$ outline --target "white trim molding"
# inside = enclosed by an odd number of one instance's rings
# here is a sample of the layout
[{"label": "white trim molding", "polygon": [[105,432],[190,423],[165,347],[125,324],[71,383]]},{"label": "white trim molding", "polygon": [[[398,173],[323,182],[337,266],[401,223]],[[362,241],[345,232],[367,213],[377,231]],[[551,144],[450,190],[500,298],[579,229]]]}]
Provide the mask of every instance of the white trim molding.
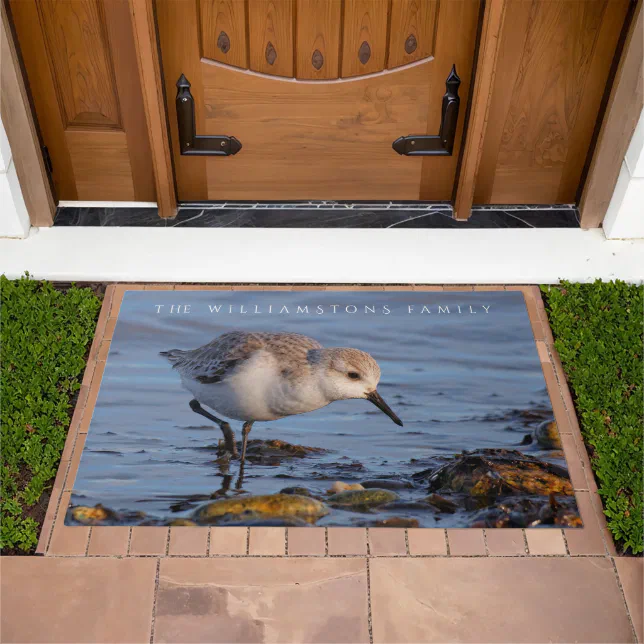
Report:
[{"label": "white trim molding", "polygon": [[601,229],[378,229],[145,228],[139,227],[55,227],[34,229],[24,241],[0,239],[0,272],[15,279],[27,271],[36,278],[66,281],[243,283],[484,284],[510,283],[515,284],[555,283],[561,279],[582,282],[617,279],[638,283],[644,282],[644,240],[607,241]]},{"label": "white trim molding", "polygon": [[622,164],[615,190],[602,225],[608,239],[629,239],[644,238],[644,110],[634,133],[624,160]]},{"label": "white trim molding", "polygon": [[13,161],[9,142],[2,122],[0,119],[0,237],[24,238],[28,235],[30,228],[30,221]]},{"label": "white trim molding", "polygon": [[68,201],[62,200],[58,203],[58,207],[93,208],[157,208],[157,202],[129,201]]}]

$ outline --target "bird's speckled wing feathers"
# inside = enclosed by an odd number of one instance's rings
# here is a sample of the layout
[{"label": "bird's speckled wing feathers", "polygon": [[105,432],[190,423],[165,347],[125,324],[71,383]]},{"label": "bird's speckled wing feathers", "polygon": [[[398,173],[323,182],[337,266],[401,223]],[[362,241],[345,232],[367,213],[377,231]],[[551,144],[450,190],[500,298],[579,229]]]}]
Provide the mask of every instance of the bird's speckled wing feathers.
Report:
[{"label": "bird's speckled wing feathers", "polygon": [[272,353],[285,367],[287,377],[293,374],[307,364],[307,353],[313,349],[321,349],[323,345],[311,338],[297,333],[274,333],[233,331],[223,334],[204,346],[193,350],[185,351],[176,349],[165,352],[161,352],[181,374],[205,384],[212,384],[223,381],[233,373],[236,368],[251,358],[256,351],[263,350]]}]

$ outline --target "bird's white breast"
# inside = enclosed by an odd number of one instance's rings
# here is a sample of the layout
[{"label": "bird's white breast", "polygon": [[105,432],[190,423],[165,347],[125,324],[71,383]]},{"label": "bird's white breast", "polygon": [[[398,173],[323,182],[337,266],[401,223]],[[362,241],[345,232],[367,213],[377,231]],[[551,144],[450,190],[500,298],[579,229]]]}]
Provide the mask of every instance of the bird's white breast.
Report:
[{"label": "bird's white breast", "polygon": [[184,386],[202,403],[228,418],[245,421],[267,421],[274,420],[290,415],[304,413],[317,409],[329,403],[321,393],[317,379],[312,375],[307,375],[295,381],[285,378],[282,373],[282,367],[270,352],[259,350],[230,376],[222,382],[211,384],[203,384],[191,379],[182,378]]}]

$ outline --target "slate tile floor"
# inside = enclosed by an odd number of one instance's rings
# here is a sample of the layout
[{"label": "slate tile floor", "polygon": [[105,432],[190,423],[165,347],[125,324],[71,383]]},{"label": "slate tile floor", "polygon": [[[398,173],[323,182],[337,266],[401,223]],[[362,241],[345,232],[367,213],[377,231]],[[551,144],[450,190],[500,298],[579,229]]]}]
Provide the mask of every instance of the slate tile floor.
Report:
[{"label": "slate tile floor", "polygon": [[553,228],[578,228],[579,220],[576,208],[570,205],[544,206],[477,206],[467,222],[453,219],[451,205],[438,203],[372,203],[310,202],[306,203],[254,203],[188,204],[180,206],[178,215],[173,219],[160,219],[156,208],[106,208],[62,207],[58,209],[54,222],[55,226],[188,227],[209,228],[225,227],[278,228],[431,228],[444,229]]},{"label": "slate tile floor", "polygon": [[[583,530],[469,530],[329,528],[325,529],[269,528],[65,527],[63,518],[102,373],[120,304],[126,291],[153,288],[159,285],[116,285],[107,290],[85,376],[38,549],[39,557],[6,557],[1,560],[2,642],[388,642],[644,642],[643,606],[644,558],[617,557],[603,517],[572,404],[537,287],[504,287],[523,292],[569,465],[578,467],[573,485],[584,523]],[[237,286],[167,286],[163,288],[233,289]],[[443,290],[441,286],[413,286],[413,290]],[[459,289],[491,289],[468,285]]]}]

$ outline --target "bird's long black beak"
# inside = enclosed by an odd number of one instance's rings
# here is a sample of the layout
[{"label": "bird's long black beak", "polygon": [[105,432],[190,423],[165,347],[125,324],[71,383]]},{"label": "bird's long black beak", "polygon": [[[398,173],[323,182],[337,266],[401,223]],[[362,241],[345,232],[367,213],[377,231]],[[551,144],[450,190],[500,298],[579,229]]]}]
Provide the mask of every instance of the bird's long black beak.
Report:
[{"label": "bird's long black beak", "polygon": [[371,402],[387,415],[387,416],[391,418],[394,423],[401,427],[404,425],[400,419],[393,411],[388,405],[377,391],[373,391],[366,396],[369,401]]}]

